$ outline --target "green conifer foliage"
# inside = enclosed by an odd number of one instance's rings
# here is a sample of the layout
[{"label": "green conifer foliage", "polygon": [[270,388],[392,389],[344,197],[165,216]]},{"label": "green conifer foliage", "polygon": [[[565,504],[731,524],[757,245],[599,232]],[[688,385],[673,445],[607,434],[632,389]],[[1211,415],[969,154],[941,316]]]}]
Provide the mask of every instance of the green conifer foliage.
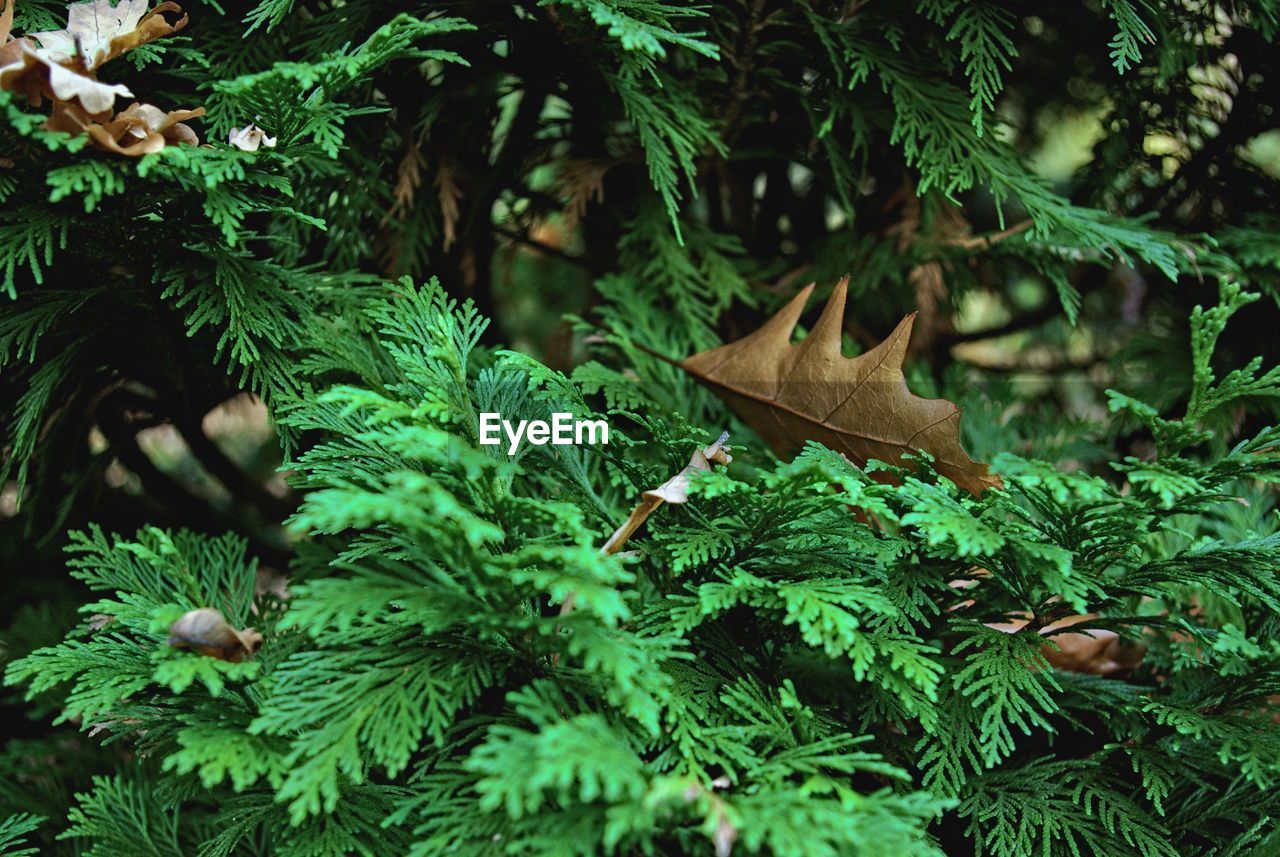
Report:
[{"label": "green conifer foliage", "polygon": [[[0,855],[154,855],[886,855],[1253,855],[1280,850],[1280,521],[1277,517],[1280,259],[1274,139],[1280,8],[1270,3],[1069,3],[589,0],[445,3],[360,0],[192,0],[186,24],[91,71],[163,110],[205,108],[189,122],[202,146],[167,137],[131,158],[58,121],[0,69],[0,547],[9,578],[0,620],[7,730],[0,751]],[[927,450],[861,467],[814,441],[783,460],[677,361],[748,333],[811,280],[822,292],[852,273],[845,353],[873,347],[905,312],[919,311],[907,373],[912,390],[962,404],[965,447],[1004,481],[975,497],[938,473]],[[482,445],[481,413],[517,421],[563,414],[609,421],[607,446]],[[727,428],[734,463],[692,470],[686,499],[655,510],[619,551],[601,550],[644,493],[666,482]],[[264,402],[272,436],[251,454],[216,441],[210,413],[247,392]],[[67,26],[62,0],[9,0],[15,38]],[[176,631],[192,610],[216,610],[232,643],[218,655]],[[1077,161],[1054,169],[1053,148],[1078,125]],[[177,438],[176,463],[150,439]]]}]

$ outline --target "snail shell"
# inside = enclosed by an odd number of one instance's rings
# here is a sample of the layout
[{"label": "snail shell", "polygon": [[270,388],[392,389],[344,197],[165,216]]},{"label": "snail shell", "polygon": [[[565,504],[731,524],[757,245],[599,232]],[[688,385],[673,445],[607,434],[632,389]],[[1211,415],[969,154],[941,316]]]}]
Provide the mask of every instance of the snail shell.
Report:
[{"label": "snail shell", "polygon": [[230,661],[238,661],[253,654],[262,640],[262,636],[250,628],[239,631],[231,626],[220,611],[214,608],[200,608],[186,613],[171,625],[168,643],[171,647],[191,649],[201,654]]}]

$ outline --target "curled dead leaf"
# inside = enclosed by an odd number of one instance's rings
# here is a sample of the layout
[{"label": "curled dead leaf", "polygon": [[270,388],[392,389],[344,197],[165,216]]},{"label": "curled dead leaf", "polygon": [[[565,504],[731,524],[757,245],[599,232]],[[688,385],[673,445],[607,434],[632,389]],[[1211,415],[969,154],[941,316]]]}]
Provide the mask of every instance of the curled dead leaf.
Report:
[{"label": "curled dead leaf", "polygon": [[171,625],[168,645],[175,648],[191,649],[203,655],[229,661],[240,661],[253,655],[262,642],[262,636],[252,628],[237,630],[226,620],[221,612],[214,608],[201,608],[187,612]]},{"label": "curled dead leaf", "polygon": [[102,83],[89,76],[77,72],[58,63],[45,53],[35,49],[24,39],[9,44],[19,44],[21,49],[17,59],[0,67],[0,89],[16,92],[24,96],[32,106],[39,106],[46,97],[59,101],[78,101],[83,110],[90,114],[99,114],[111,109],[117,96],[132,97],[132,93],[126,86]]},{"label": "curled dead leaf", "polygon": [[107,121],[113,115],[110,110],[92,114],[87,112],[76,101],[54,102],[50,116],[43,126],[47,130],[77,135],[85,132],[90,125],[96,122]]},{"label": "curled dead leaf", "polygon": [[123,111],[113,115],[110,111],[90,115],[73,102],[56,102],[52,113],[45,125],[46,129],[74,134],[87,133],[91,139],[91,144],[97,148],[128,156],[136,157],[161,150],[169,143],[199,145],[199,139],[194,130],[182,123],[186,120],[204,115],[204,108],[165,112],[154,106],[135,102]]},{"label": "curled dead leaf", "polygon": [[[665,503],[684,504],[688,499],[689,480],[695,473],[710,470],[715,464],[726,465],[732,461],[726,443],[730,434],[726,431],[712,444],[693,453],[688,465],[660,486],[642,493],[640,502],[632,511],[625,522],[615,531],[601,548],[600,553],[608,555],[617,554],[621,547],[655,510]],[[560,616],[568,615],[574,609],[575,595],[571,592],[561,604]],[[554,660],[558,664],[558,654]]]},{"label": "curled dead leaf", "polygon": [[732,461],[726,446],[729,432],[724,432],[714,443],[702,449],[695,450],[688,464],[674,476],[656,488],[643,492],[641,501],[633,510],[626,521],[614,533],[602,548],[602,553],[614,554],[651,514],[664,503],[682,504],[687,502],[690,478],[696,473],[710,470],[714,464],[726,465]]},{"label": "curled dead leaf", "polygon": [[[100,83],[93,72],[98,66],[134,48],[181,29],[188,22],[185,15],[170,25],[163,13],[181,14],[179,5],[167,1],[148,11],[148,0],[123,0],[116,6],[109,0],[91,0],[69,6],[67,28],[31,34],[24,38],[0,44],[0,89],[21,93],[32,106],[38,106],[48,97],[54,104],[46,129],[77,134],[88,133],[97,148],[134,156],[158,151],[171,142],[199,144],[196,133],[182,121],[203,114],[203,109],[165,112],[156,107],[136,103],[116,115],[112,113],[117,96],[133,97],[127,86]],[[0,15],[0,43],[6,39],[11,25],[15,0],[0,0],[6,4]]]},{"label": "curled dead leaf", "polygon": [[101,124],[90,124],[86,129],[95,144],[99,147],[119,154],[136,157],[161,150],[168,144],[200,145],[196,132],[183,122],[205,115],[204,109],[165,111],[151,105],[136,102],[110,120]]},{"label": "curled dead leaf", "polygon": [[184,14],[171,25],[162,13],[181,14],[181,9],[175,2],[164,2],[153,9],[148,10],[149,0],[121,0],[117,6],[109,0],[90,0],[68,6],[68,26],[62,29],[28,34],[38,41],[43,51],[52,61],[91,71],[130,50],[183,29],[189,20]]},{"label": "curled dead leaf", "polygon": [[243,151],[250,152],[256,152],[261,145],[270,148],[275,148],[278,138],[268,136],[265,131],[252,122],[243,128],[233,129],[229,134],[228,143],[233,146]]}]

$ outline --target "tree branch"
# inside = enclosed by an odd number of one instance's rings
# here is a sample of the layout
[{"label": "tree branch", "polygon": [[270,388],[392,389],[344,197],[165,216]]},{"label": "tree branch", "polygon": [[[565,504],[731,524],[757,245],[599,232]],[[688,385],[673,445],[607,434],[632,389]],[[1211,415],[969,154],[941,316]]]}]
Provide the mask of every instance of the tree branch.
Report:
[{"label": "tree branch", "polygon": [[588,269],[588,265],[584,259],[567,253],[561,249],[537,240],[531,237],[527,233],[499,226],[493,226],[492,231],[516,243],[525,245],[542,253],[562,260],[571,264]]},{"label": "tree branch", "polygon": [[998,232],[982,235],[948,239],[942,242],[944,246],[979,252],[985,251],[995,244],[1025,232],[1033,226],[1032,220],[1028,219]]}]

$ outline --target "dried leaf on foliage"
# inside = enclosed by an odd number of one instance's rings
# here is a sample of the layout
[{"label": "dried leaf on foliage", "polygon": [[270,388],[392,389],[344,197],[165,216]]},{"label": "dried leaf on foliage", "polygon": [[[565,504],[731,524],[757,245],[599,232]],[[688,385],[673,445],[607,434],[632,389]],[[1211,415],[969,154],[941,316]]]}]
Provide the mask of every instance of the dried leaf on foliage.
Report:
[{"label": "dried leaf on foliage", "polygon": [[117,96],[132,97],[133,93],[123,85],[106,84],[59,64],[43,52],[32,48],[29,42],[19,40],[21,51],[15,61],[0,68],[0,89],[16,92],[24,96],[32,106],[39,106],[47,96],[57,102],[77,101],[88,114],[99,114],[111,109]]},{"label": "dried leaf on foliage", "polygon": [[265,131],[252,122],[243,128],[237,129],[233,128],[229,134],[228,143],[233,146],[243,151],[250,152],[255,152],[262,146],[269,148],[275,148],[278,138],[268,136]]},{"label": "dried leaf on foliage", "polygon": [[872,459],[903,465],[903,456],[921,449],[933,456],[937,470],[974,495],[1002,483],[985,465],[972,460],[960,445],[960,409],[948,400],[919,398],[909,391],[902,368],[915,314],[905,317],[885,341],[856,358],[844,358],[841,353],[841,337],[848,278],[838,283],[817,323],[806,338],[793,346],[790,338],[814,285],[807,287],[757,331],[737,341],[691,356],[679,364],[693,376],[713,389],[780,454],[796,451],[808,440],[818,441],[861,465]]},{"label": "dried leaf on foliage", "polygon": [[724,432],[714,443],[702,449],[695,450],[688,464],[674,476],[658,487],[643,492],[641,501],[633,510],[626,521],[614,533],[602,548],[602,552],[608,554],[615,553],[630,536],[652,513],[664,503],[682,504],[687,502],[690,478],[696,473],[710,470],[714,464],[726,465],[732,461],[726,446],[729,432]]},{"label": "dried leaf on foliage", "polygon": [[[179,5],[167,1],[148,11],[147,0],[123,0],[116,6],[108,0],[93,0],[68,6],[68,28],[31,34],[0,46],[0,89],[21,93],[32,106],[39,106],[46,97],[54,102],[46,129],[76,134],[89,133],[95,147],[121,154],[136,156],[161,150],[168,143],[199,144],[198,136],[183,121],[203,114],[203,108],[165,112],[154,106],[136,103],[120,113],[112,114],[116,96],[133,97],[126,86],[98,82],[93,71],[100,65],[136,47],[181,29],[188,22],[185,15],[171,25],[161,13],[181,13]],[[0,19],[0,30],[8,37],[15,0],[8,0]]]},{"label": "dried leaf on foliage", "polygon": [[152,105],[135,103],[105,123],[88,125],[87,131],[95,144],[101,148],[116,153],[135,157],[162,150],[167,144],[176,143],[199,146],[199,139],[195,131],[185,124],[185,120],[203,116],[204,109],[164,111]]},{"label": "dried leaf on foliage", "polygon": [[[1080,673],[1107,676],[1130,671],[1141,662],[1145,653],[1145,647],[1122,638],[1117,633],[1105,629],[1091,628],[1077,632],[1064,632],[1063,629],[1098,619],[1098,614],[1088,613],[1067,616],[1048,623],[1038,629],[1039,634],[1051,639],[1041,649],[1042,656],[1053,668]],[[1012,634],[1026,629],[1033,619],[1031,613],[1024,612],[1011,615],[1009,621],[983,623],[989,628]],[[991,576],[986,568],[972,569],[973,578],[951,580],[949,585],[958,590],[968,590],[979,586],[979,580]],[[976,599],[969,598],[948,609],[952,611],[966,610],[978,603]]]},{"label": "dried leaf on foliage", "polygon": [[154,106],[135,102],[123,111],[113,115],[110,111],[90,115],[73,102],[58,102],[46,125],[46,129],[74,134],[87,133],[95,147],[127,156],[137,157],[162,150],[169,143],[199,145],[199,139],[194,130],[182,123],[205,114],[203,108],[165,112]]},{"label": "dried leaf on foliage", "polygon": [[185,14],[171,25],[162,15],[166,12],[181,14],[181,9],[175,2],[165,2],[148,11],[149,0],[121,0],[117,6],[109,0],[90,0],[68,6],[68,26],[63,29],[28,34],[38,41],[45,54],[54,62],[75,64],[86,71],[90,71],[132,49],[183,29],[189,20]]},{"label": "dried leaf on foliage", "polygon": [[[1042,647],[1042,653],[1048,663],[1056,669],[1073,672],[1106,676],[1129,672],[1141,662],[1146,650],[1142,646],[1125,640],[1113,631],[1093,628],[1078,632],[1064,632],[1063,629],[1096,620],[1098,614],[1080,614],[1066,617],[1046,625],[1038,631],[1052,642]],[[1006,623],[987,623],[989,627],[1009,633],[1015,633],[1027,627],[1031,616],[1023,616]]]},{"label": "dried leaf on foliage", "polygon": [[201,608],[187,612],[171,625],[168,643],[171,647],[190,649],[203,655],[229,661],[239,661],[254,654],[262,642],[262,636],[252,628],[237,630],[228,622],[220,611],[214,608]]},{"label": "dried leaf on foliage", "polygon": [[[715,465],[728,465],[732,460],[727,443],[729,434],[726,430],[713,444],[695,451],[684,468],[660,486],[643,492],[640,503],[634,508],[624,523],[615,531],[601,548],[600,552],[607,555],[615,554],[652,513],[664,503],[682,504],[688,501],[689,479],[696,473],[710,470]],[[560,615],[568,615],[574,609],[575,597],[572,593],[561,604]]]},{"label": "dried leaf on foliage", "polygon": [[1094,614],[1084,614],[1065,618],[1046,627],[1042,633],[1048,635],[1053,645],[1046,647],[1045,655],[1050,664],[1059,669],[1076,672],[1108,676],[1132,671],[1142,660],[1145,653],[1145,646],[1122,639],[1116,632],[1104,629],[1091,629],[1079,632],[1059,632],[1063,628],[1091,621],[1099,617]]}]

